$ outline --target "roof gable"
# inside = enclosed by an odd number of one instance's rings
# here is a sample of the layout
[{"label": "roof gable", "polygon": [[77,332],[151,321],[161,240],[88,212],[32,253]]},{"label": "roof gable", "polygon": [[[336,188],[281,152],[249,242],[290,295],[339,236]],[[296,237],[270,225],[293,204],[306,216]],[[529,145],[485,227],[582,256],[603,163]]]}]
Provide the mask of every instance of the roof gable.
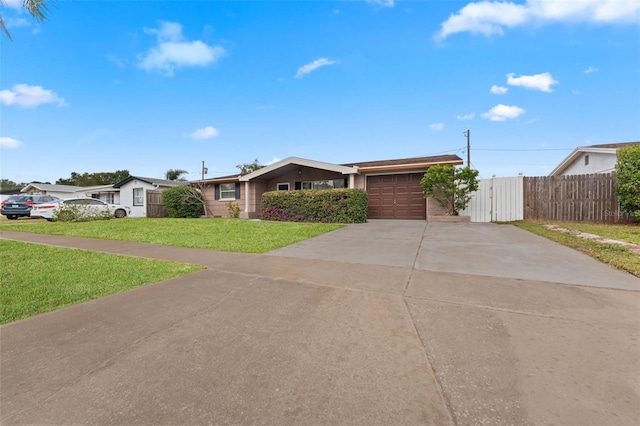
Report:
[{"label": "roof gable", "polygon": [[295,157],[290,157],[272,164],[245,175],[240,176],[239,181],[249,181],[275,170],[288,165],[295,165],[314,168],[331,171],[344,174],[358,174],[358,169],[352,166],[339,165],[311,160]]},{"label": "roof gable", "polygon": [[134,180],[138,180],[152,185],[170,187],[180,186],[184,185],[188,185],[188,182],[184,181],[175,181],[160,179],[144,177],[136,176],[130,176],[122,181],[117,183],[112,187],[119,188]]},{"label": "roof gable", "polygon": [[70,185],[45,184],[39,183],[30,183],[21,190],[21,192],[26,192],[31,188],[42,191],[48,191],[61,192],[74,193],[79,190],[83,189],[83,187]]},{"label": "roof gable", "polygon": [[625,143],[599,144],[595,145],[577,147],[555,168],[551,172],[548,176],[556,176],[561,174],[578,159],[585,153],[590,153],[609,154],[617,157],[617,149],[628,146],[640,145],[640,142],[627,142]]}]

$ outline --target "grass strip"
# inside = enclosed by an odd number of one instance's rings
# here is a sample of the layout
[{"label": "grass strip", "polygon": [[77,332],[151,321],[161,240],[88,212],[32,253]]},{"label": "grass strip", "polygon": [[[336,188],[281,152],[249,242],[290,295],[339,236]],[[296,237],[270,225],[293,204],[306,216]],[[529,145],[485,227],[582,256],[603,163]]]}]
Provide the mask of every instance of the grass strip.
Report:
[{"label": "grass strip", "polygon": [[0,325],[35,315],[56,310],[74,304],[121,292],[151,283],[157,282],[201,270],[202,266],[156,260],[121,256],[81,250],[61,248],[6,240],[0,240],[0,317]]},{"label": "grass strip", "polygon": [[640,245],[640,225],[628,225],[606,224],[575,223],[573,222],[545,222],[545,224],[550,224],[569,229],[600,236],[606,238]]},{"label": "grass strip", "polygon": [[[640,255],[631,252],[622,246],[604,243],[580,238],[576,236],[548,229],[544,226],[549,223],[526,221],[509,222],[520,228],[579,251],[612,266],[630,273],[640,278]],[[574,224],[558,223],[553,223],[565,228],[572,229],[578,229],[577,227],[569,226]],[[607,237],[599,233],[586,231],[593,228],[581,227],[583,231]],[[608,238],[619,239],[611,237],[612,233],[608,233]]]},{"label": "grass strip", "polygon": [[147,243],[184,247],[209,249],[222,251],[248,253],[263,253],[302,241],[340,228],[345,225],[332,224],[276,222],[218,218],[182,219],[163,218],[159,219],[138,218],[87,222],[50,222],[35,220],[3,221],[0,229],[5,230],[50,234]]}]

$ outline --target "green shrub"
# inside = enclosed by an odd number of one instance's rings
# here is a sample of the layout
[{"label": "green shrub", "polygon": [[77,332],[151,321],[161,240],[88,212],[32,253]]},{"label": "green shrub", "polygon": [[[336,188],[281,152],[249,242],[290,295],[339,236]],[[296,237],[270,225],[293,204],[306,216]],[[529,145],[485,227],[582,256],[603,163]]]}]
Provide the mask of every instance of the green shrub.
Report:
[{"label": "green shrub", "polygon": [[113,214],[107,211],[103,211],[97,212],[91,209],[89,205],[75,204],[69,204],[64,206],[64,208],[57,208],[54,210],[52,219],[53,221],[68,222],[85,222],[97,220],[107,220],[113,218]]},{"label": "green shrub", "polygon": [[616,166],[616,173],[615,188],[618,198],[621,210],[630,214],[640,219],[640,146],[629,146],[618,149],[617,154],[618,160]]},{"label": "green shrub", "polygon": [[231,201],[229,201],[225,204],[226,206],[229,217],[230,218],[239,218],[241,209],[240,208],[238,204],[239,203],[234,203]]},{"label": "green shrub", "polygon": [[365,191],[357,189],[332,189],[325,190],[275,191],[264,193],[261,200],[261,216],[263,220],[300,222],[345,223],[365,223],[367,217],[368,199]]},{"label": "green shrub", "polygon": [[169,216],[173,218],[200,218],[204,213],[204,199],[202,193],[195,188],[188,186],[177,186],[162,192],[162,199],[163,205]]}]

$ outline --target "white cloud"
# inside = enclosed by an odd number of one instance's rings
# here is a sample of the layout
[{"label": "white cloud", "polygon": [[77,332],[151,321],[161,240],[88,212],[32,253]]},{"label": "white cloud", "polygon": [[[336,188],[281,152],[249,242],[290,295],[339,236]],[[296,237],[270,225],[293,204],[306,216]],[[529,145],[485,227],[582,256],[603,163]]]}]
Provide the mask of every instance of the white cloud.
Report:
[{"label": "white cloud", "polygon": [[579,95],[582,93],[579,91],[580,90],[574,89],[570,92],[574,95]]},{"label": "white cloud", "polygon": [[372,4],[376,6],[387,7],[394,7],[395,3],[395,0],[366,0],[366,2]]},{"label": "white cloud", "polygon": [[508,89],[509,88],[500,86],[494,85],[493,84],[490,90],[490,91],[492,94],[496,94],[500,95],[505,94],[508,92]]},{"label": "white cloud", "polygon": [[197,130],[191,133],[186,136],[195,140],[201,140],[213,138],[218,136],[219,132],[217,129],[211,126],[207,126]]},{"label": "white cloud", "polygon": [[590,66],[584,72],[585,74],[589,74],[600,71],[597,68]]},{"label": "white cloud", "polygon": [[0,148],[11,149],[17,148],[18,147],[22,145],[22,142],[18,140],[8,137],[0,137]]},{"label": "white cloud", "polygon": [[0,91],[0,103],[10,106],[11,105],[16,105],[22,107],[35,107],[42,104],[53,103],[57,104],[59,106],[65,106],[67,105],[64,99],[60,97],[53,91],[45,89],[41,86],[32,86],[25,84],[17,84],[13,86],[12,90],[7,89]]},{"label": "white cloud", "polygon": [[297,78],[301,78],[305,75],[310,73],[315,70],[321,67],[335,64],[338,62],[329,60],[326,58],[321,58],[314,61],[299,68],[295,76]]},{"label": "white cloud", "polygon": [[23,18],[13,18],[9,17],[9,18],[4,19],[5,24],[7,28],[12,28],[27,27],[32,26],[30,22]]},{"label": "white cloud", "polygon": [[507,74],[507,84],[514,86],[519,86],[528,89],[538,90],[549,93],[553,91],[551,86],[558,83],[549,72],[530,76],[515,77],[514,73]]},{"label": "white cloud", "polygon": [[144,28],[146,34],[156,35],[158,44],[157,46],[151,48],[145,53],[138,55],[139,65],[142,69],[149,71],[157,70],[168,76],[172,76],[176,68],[194,66],[206,66],[215,62],[221,58],[226,53],[225,49],[219,46],[211,46],[199,40],[191,41],[186,40],[182,33],[182,27],[179,23],[159,21],[160,25],[158,29],[154,29]]},{"label": "white cloud", "polygon": [[272,160],[266,163],[267,166],[271,165],[280,161],[281,161],[281,159],[277,157],[274,157]]},{"label": "white cloud", "polygon": [[517,3],[506,1],[486,1],[470,2],[442,23],[440,31],[436,35],[436,39],[441,40],[453,34],[467,32],[487,36],[504,34],[504,29],[530,24],[535,25],[541,25],[565,22],[578,22],[602,24],[619,24],[636,23],[640,17],[640,3],[636,0],[527,0],[523,3]]},{"label": "white cloud", "polygon": [[3,2],[7,7],[12,8],[18,10],[22,10],[23,8],[23,0],[4,0]]},{"label": "white cloud", "polygon": [[434,131],[439,131],[443,130],[444,127],[444,123],[434,123],[430,125],[429,128]]},{"label": "white cloud", "polygon": [[511,106],[499,104],[492,108],[486,113],[482,114],[482,117],[489,119],[491,121],[498,121],[500,122],[516,118],[523,114],[525,110],[519,107],[515,106]]},{"label": "white cloud", "polygon": [[475,117],[475,113],[469,113],[471,114],[459,115],[455,117],[459,120],[470,120],[474,118]]}]

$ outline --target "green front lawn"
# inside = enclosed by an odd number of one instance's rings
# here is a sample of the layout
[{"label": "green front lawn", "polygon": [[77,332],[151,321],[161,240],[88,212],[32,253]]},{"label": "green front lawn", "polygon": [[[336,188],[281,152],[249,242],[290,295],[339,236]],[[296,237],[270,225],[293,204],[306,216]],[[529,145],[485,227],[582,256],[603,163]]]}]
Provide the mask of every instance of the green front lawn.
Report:
[{"label": "green front lawn", "polygon": [[63,307],[117,293],[137,287],[183,275],[203,269],[202,266],[100,253],[5,240],[0,241],[0,324],[11,322],[31,316],[59,309]]},{"label": "green front lawn", "polygon": [[49,222],[37,220],[0,221],[0,230],[21,231],[39,233],[158,244],[165,245],[247,253],[263,253],[308,239],[340,228],[345,225],[330,224],[277,222],[214,218],[200,219],[149,219],[145,218],[135,219],[128,218],[100,221],[71,223],[67,222]]},{"label": "green front lawn", "polygon": [[511,224],[566,246],[570,247],[615,267],[640,277],[640,254],[634,253],[622,246],[588,240],[554,230],[547,229],[545,225],[552,224],[563,228],[575,230],[600,236],[606,238],[638,244],[640,244],[640,226],[634,225],[602,225],[573,223],[518,221]]}]

